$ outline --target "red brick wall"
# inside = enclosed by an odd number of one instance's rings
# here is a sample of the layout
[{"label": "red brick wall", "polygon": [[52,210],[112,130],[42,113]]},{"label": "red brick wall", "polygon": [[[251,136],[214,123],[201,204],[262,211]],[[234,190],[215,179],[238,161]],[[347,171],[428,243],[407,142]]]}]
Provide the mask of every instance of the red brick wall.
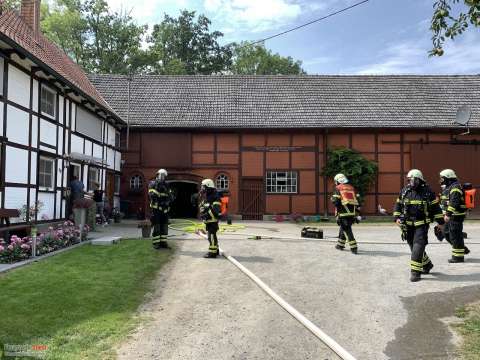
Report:
[{"label": "red brick wall", "polygon": [[378,204],[390,210],[411,166],[412,142],[449,141],[454,134],[422,131],[407,132],[377,132],[370,130],[352,132],[347,130],[307,132],[291,131],[287,133],[257,133],[241,132],[219,133],[177,133],[159,134],[152,131],[140,132],[133,130],[130,135],[130,149],[125,155],[124,177],[122,181],[122,196],[141,203],[142,197],[133,197],[128,191],[128,180],[133,174],[142,173],[146,179],[154,176],[155,171],[166,162],[164,158],[173,156],[171,150],[150,154],[152,144],[161,138],[175,139],[174,144],[183,141],[182,155],[173,154],[185,163],[185,156],[191,161],[188,166],[169,166],[169,173],[178,175],[189,174],[200,179],[206,177],[215,178],[221,171],[229,176],[231,187],[231,211],[235,213],[240,212],[239,203],[240,186],[244,177],[264,181],[266,170],[290,170],[298,172],[298,194],[266,194],[264,207],[269,214],[298,212],[306,214],[324,213],[326,209],[333,211],[329,198],[333,185],[331,179],[325,179],[320,173],[325,161],[325,145],[330,147],[341,146],[350,147],[359,151],[367,158],[378,162],[379,172],[377,180],[365,196],[364,213],[376,214]]}]

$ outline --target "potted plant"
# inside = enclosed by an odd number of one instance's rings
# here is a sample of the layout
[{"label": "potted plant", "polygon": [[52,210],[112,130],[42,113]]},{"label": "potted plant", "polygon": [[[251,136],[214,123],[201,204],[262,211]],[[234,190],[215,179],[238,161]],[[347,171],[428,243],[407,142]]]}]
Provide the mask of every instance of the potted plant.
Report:
[{"label": "potted plant", "polygon": [[112,213],[113,219],[114,217],[114,222],[116,223],[120,223],[122,215],[118,208],[114,207],[116,208],[113,208]]},{"label": "potted plant", "polygon": [[140,220],[137,227],[142,229],[142,237],[145,238],[149,238],[151,233],[151,226],[152,228],[151,221],[149,220]]},{"label": "potted plant", "polygon": [[86,222],[87,212],[87,210],[91,207],[92,207],[93,200],[86,198],[79,198],[81,199],[76,199],[73,203],[74,222],[81,229],[82,233]]}]

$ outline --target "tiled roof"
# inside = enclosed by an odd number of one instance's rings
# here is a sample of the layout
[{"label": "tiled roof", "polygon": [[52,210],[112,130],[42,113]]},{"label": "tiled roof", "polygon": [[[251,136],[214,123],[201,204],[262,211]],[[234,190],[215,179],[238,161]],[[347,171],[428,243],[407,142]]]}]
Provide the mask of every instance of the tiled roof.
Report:
[{"label": "tiled roof", "polygon": [[[362,128],[444,128],[457,127],[453,124],[458,106],[469,105],[472,109],[471,127],[480,128],[480,76],[467,76],[135,76],[131,83],[130,120],[132,126],[178,128],[329,128],[341,127]],[[126,76],[110,75],[90,75],[91,81],[120,116],[127,120],[127,94],[128,82]]]},{"label": "tiled roof", "polygon": [[5,11],[0,16],[0,39],[6,41],[10,40],[44,64],[73,85],[81,92],[88,96],[102,107],[117,116],[102,96],[92,84],[80,66],[71,59],[59,48],[44,36],[40,34],[36,39],[32,30],[22,19],[16,11]]}]

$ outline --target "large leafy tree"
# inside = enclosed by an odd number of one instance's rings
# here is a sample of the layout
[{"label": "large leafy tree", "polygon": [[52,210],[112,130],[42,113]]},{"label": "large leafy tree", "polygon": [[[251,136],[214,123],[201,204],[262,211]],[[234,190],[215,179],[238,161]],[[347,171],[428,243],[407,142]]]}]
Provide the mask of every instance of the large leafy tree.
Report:
[{"label": "large leafy tree", "polygon": [[125,74],[133,71],[138,72],[142,71],[147,67],[148,56],[141,46],[147,27],[137,25],[127,12],[113,12],[109,9],[108,4],[105,0],[56,0],[52,6],[43,11],[42,29],[45,35],[60,46],[70,56],[88,72],[99,73],[114,73]]},{"label": "large leafy tree", "polygon": [[296,61],[290,57],[283,57],[278,54],[274,54],[271,50],[267,50],[264,46],[258,45],[253,45],[246,42],[238,44],[234,44],[232,73],[243,75],[287,75],[292,74],[296,75],[305,73],[301,66],[301,61]]},{"label": "large leafy tree", "polygon": [[164,74],[214,74],[224,72],[230,68],[232,54],[229,46],[222,46],[218,43],[218,39],[224,35],[218,31],[211,32],[209,28],[211,23],[207,17],[200,15],[197,19],[194,11],[183,10],[178,18],[174,18],[166,15],[161,23],[154,26],[152,34],[149,40],[151,43],[150,53],[153,60],[154,58],[153,68],[155,73]]},{"label": "large leafy tree", "polygon": [[[443,45],[448,38],[452,40],[463,33],[469,26],[480,27],[480,0],[439,0],[434,2],[434,11],[431,21],[431,25],[433,48],[429,54],[433,56],[441,56],[444,54]],[[464,9],[456,12],[453,11],[458,8]]]}]

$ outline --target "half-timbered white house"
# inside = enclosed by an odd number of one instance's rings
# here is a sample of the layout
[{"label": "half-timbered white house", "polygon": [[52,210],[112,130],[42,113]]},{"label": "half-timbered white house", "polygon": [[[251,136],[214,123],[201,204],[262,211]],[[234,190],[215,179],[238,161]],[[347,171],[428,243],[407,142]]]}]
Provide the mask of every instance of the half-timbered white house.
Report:
[{"label": "half-timbered white house", "polygon": [[42,35],[39,26],[40,0],[23,0],[20,13],[13,11],[2,11],[0,15],[0,85],[0,143],[0,208],[19,209],[24,205],[33,206],[39,202],[43,204],[36,216],[38,221],[53,221],[65,219],[68,215],[67,187],[75,174],[83,181],[86,190],[91,190],[94,182],[100,183],[111,206],[119,207],[119,193],[121,160],[120,145],[120,130],[124,123],[105,101],[88,79],[82,69],[61,50]]}]

